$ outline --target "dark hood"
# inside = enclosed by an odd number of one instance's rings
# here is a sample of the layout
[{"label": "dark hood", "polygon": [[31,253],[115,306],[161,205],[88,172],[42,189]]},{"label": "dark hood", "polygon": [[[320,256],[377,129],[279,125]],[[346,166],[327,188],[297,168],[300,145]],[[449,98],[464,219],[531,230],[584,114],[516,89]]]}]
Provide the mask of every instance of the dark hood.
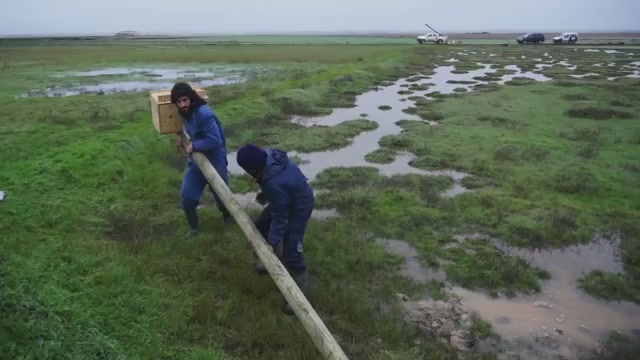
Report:
[{"label": "dark hood", "polygon": [[283,151],[275,149],[265,149],[267,156],[266,164],[261,177],[261,181],[263,182],[267,181],[271,178],[285,170],[289,164],[288,155]]}]

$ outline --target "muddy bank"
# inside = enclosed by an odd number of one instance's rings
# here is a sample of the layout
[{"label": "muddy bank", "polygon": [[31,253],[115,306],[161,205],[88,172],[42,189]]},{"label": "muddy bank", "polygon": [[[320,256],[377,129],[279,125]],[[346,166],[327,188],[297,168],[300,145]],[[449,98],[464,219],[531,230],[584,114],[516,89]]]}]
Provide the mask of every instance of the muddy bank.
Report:
[{"label": "muddy bank", "polygon": [[[640,305],[627,302],[608,302],[594,298],[577,287],[577,279],[593,270],[599,270],[616,273],[623,272],[619,251],[619,241],[610,241],[598,239],[586,245],[575,245],[562,249],[554,249],[539,251],[510,247],[501,242],[494,242],[506,255],[521,257],[532,264],[547,270],[552,275],[549,280],[542,282],[542,293],[509,299],[502,297],[495,299],[459,288],[454,289],[455,293],[464,297],[469,306],[475,309],[485,318],[493,322],[494,328],[506,337],[544,336],[557,337],[559,344],[563,351],[570,351],[576,346],[589,346],[613,330],[627,333],[640,328]],[[505,316],[511,320],[507,323],[501,323],[494,320],[500,316]],[[477,235],[463,238],[464,240],[473,239]]]},{"label": "muddy bank", "polygon": [[[541,284],[542,291],[537,294],[521,295],[511,299],[501,295],[496,298],[456,286],[446,281],[446,275],[442,271],[428,268],[423,265],[415,248],[401,240],[377,240],[389,253],[403,256],[406,260],[399,270],[402,275],[419,283],[424,284],[430,281],[443,281],[449,295],[456,299],[449,301],[456,305],[445,312],[439,311],[438,318],[446,320],[464,314],[474,314],[491,323],[496,334],[500,335],[502,341],[498,343],[474,343],[470,337],[464,337],[477,350],[492,348],[506,355],[549,358],[563,357],[569,359],[577,358],[578,354],[587,352],[612,331],[628,334],[640,331],[640,306],[629,302],[606,302],[592,297],[577,287],[576,280],[583,274],[596,269],[614,272],[622,272],[617,243],[599,239],[586,245],[576,245],[561,249],[539,251],[510,247],[495,239],[494,244],[504,252],[505,256],[518,256],[550,272],[551,278]],[[428,325],[434,320],[433,305],[427,307],[424,302],[433,303],[429,298],[410,301],[405,297],[402,301],[408,318]],[[485,237],[478,234],[457,236],[458,242],[478,240]],[[464,332],[466,327],[454,321],[454,329]],[[433,335],[433,328],[424,330]]]},{"label": "muddy bank", "polygon": [[436,301],[429,299],[412,300],[407,296],[403,294],[397,294],[399,300],[405,312],[405,320],[418,326],[424,333],[436,338],[443,343],[449,344],[458,351],[462,358],[468,353],[476,349],[478,341],[472,333],[472,316],[462,305],[459,299],[455,298],[451,298],[446,301]]}]

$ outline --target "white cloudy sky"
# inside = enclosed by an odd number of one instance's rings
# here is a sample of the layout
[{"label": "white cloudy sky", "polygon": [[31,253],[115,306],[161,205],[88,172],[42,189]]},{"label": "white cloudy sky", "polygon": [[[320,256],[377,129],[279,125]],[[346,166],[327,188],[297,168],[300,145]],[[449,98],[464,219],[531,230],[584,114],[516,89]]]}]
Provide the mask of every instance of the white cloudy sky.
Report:
[{"label": "white cloudy sky", "polygon": [[114,0],[0,0],[0,34],[91,34],[112,33],[123,30],[135,30],[147,33],[265,33],[308,31],[406,31],[426,30],[425,21],[440,31],[535,31],[640,30],[640,0],[381,0],[377,5],[370,0]]}]

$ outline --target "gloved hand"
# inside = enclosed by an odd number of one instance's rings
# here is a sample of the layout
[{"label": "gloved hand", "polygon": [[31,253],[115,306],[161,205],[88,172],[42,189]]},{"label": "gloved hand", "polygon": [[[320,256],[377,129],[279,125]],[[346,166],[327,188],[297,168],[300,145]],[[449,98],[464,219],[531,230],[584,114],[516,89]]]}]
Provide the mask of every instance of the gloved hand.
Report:
[{"label": "gloved hand", "polygon": [[265,205],[267,202],[266,198],[263,192],[258,192],[255,198],[255,201],[259,203],[261,205]]}]

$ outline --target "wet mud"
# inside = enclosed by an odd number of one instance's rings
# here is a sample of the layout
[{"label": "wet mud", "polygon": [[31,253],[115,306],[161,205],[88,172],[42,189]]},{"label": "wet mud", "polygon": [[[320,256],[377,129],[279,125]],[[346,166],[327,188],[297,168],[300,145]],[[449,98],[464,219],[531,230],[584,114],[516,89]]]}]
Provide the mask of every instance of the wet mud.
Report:
[{"label": "wet mud", "polygon": [[[447,291],[459,299],[464,311],[475,314],[492,324],[493,329],[504,341],[509,352],[518,349],[548,356],[560,356],[570,359],[576,358],[577,354],[591,348],[612,331],[618,331],[624,334],[637,332],[640,328],[640,305],[627,302],[608,302],[594,298],[577,287],[576,280],[582,275],[594,270],[622,272],[618,242],[599,239],[585,245],[575,245],[562,249],[538,251],[508,246],[497,239],[492,239],[493,244],[507,255],[520,257],[532,264],[550,271],[551,279],[541,282],[541,293],[508,298],[501,296],[494,298],[482,293],[462,288],[446,282],[446,275],[442,271],[424,267],[416,250],[408,243],[398,240],[376,240],[391,254],[404,256],[405,261],[399,270],[401,274],[421,284],[433,280],[445,282]],[[486,237],[478,234],[456,236],[458,242],[479,240]]]}]

